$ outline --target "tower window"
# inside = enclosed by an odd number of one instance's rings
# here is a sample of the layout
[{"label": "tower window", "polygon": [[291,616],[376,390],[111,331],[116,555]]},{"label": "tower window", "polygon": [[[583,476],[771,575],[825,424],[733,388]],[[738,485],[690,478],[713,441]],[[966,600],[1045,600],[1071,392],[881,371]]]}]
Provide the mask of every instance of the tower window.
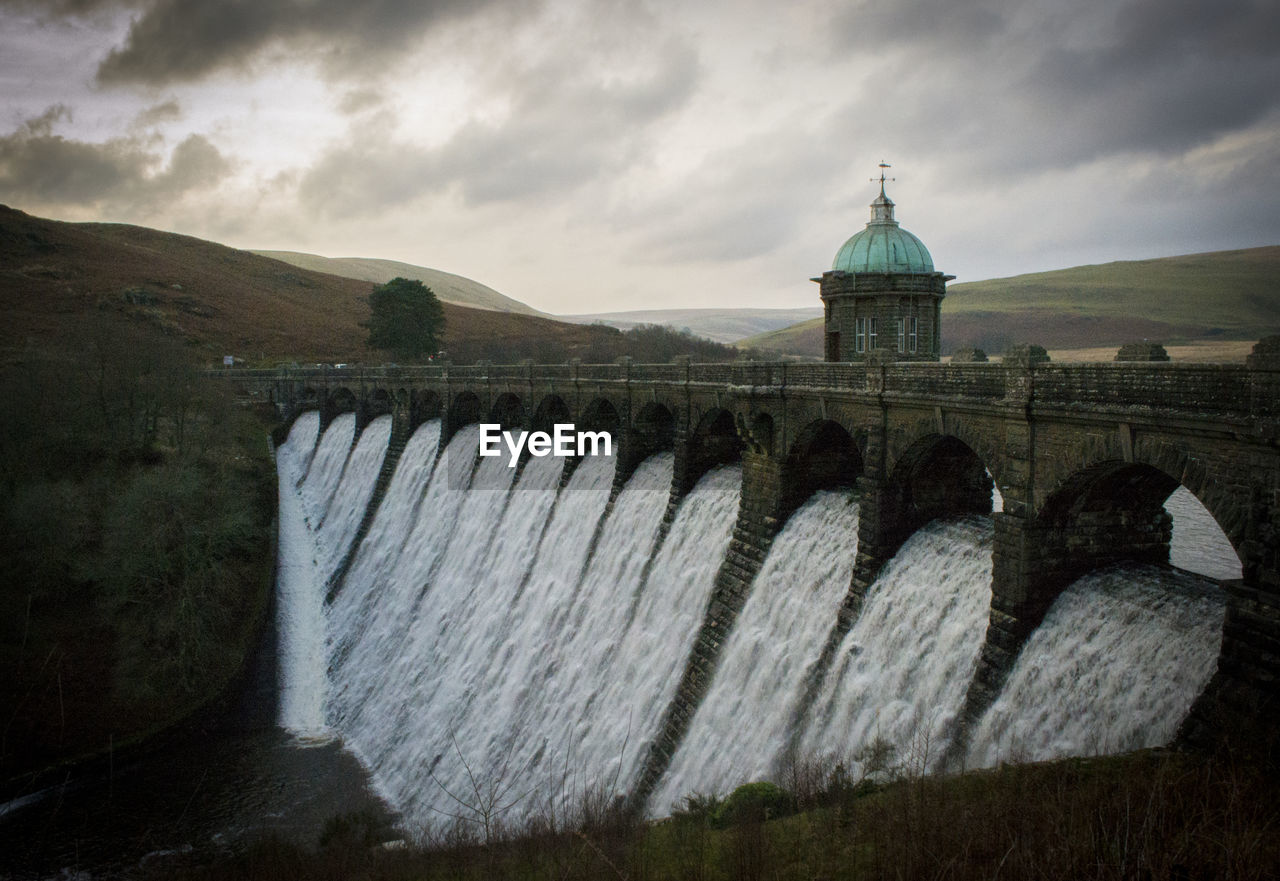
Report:
[{"label": "tower window", "polygon": [[872,317],[868,319],[868,326],[867,337],[868,351],[875,349],[877,344],[877,318]]},{"label": "tower window", "polygon": [[908,338],[909,351],[913,353],[918,352],[918,321],[917,317],[913,316],[907,319],[909,327]]},{"label": "tower window", "polygon": [[897,321],[898,338],[897,343],[897,352],[907,352],[907,319],[899,318]]},{"label": "tower window", "polygon": [[855,352],[862,353],[866,351],[866,332],[867,318],[857,318],[855,322]]}]

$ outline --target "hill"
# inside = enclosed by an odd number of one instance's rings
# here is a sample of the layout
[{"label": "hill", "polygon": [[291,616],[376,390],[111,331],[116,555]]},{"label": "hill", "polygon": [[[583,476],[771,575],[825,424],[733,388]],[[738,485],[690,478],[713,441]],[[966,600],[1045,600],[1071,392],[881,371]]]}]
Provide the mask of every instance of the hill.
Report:
[{"label": "hill", "polygon": [[373,258],[331,258],[300,252],[251,249],[251,253],[275,259],[304,269],[381,284],[398,277],[420,280],[431,289],[441,301],[481,309],[547,317],[545,313],[504,295],[489,287],[466,277],[426,267],[396,261]]},{"label": "hill", "polygon": [[[943,353],[964,346],[976,346],[997,354],[1016,342],[1036,342],[1053,350],[1117,345],[1145,338],[1169,343],[1254,339],[1280,331],[1280,287],[1274,281],[1280,273],[1280,245],[1146,260],[1117,262],[952,285],[943,301]],[[741,340],[738,345],[821,358],[823,321],[818,319]]]},{"label": "hill", "polygon": [[[6,318],[0,330],[0,347],[7,361],[28,345],[42,346],[117,325],[147,328],[157,335],[186,342],[213,362],[230,353],[252,364],[294,360],[381,363],[386,355],[366,347],[367,296],[373,283],[314,271],[191,237],[130,225],[55,222],[0,205],[0,309]],[[562,360],[569,355],[607,359],[620,354],[617,330],[558,322],[537,316],[468,308],[445,302],[447,351],[459,363],[482,357],[507,362],[527,357]]]},{"label": "hill", "polygon": [[558,316],[562,320],[578,323],[600,323],[623,329],[633,328],[645,324],[657,324],[692,333],[718,342],[731,343],[749,336],[787,327],[822,314],[822,306],[781,309],[689,309],[629,311]]}]

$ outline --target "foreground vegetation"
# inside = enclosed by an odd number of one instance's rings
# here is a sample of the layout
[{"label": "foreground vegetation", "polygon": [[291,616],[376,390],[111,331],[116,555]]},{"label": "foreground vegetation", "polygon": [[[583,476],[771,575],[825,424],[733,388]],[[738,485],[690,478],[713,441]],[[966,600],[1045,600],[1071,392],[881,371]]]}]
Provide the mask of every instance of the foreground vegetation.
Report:
[{"label": "foreground vegetation", "polygon": [[1212,757],[1156,751],[1102,759],[1076,759],[940,778],[897,773],[885,783],[851,780],[843,767],[794,769],[787,789],[754,783],[725,800],[693,796],[669,819],[648,823],[611,810],[601,799],[584,799],[573,812],[552,805],[520,829],[503,831],[480,823],[477,813],[424,832],[415,843],[385,842],[397,834],[358,814],[333,819],[312,849],[277,837],[262,838],[234,855],[187,854],[153,867],[146,877],[217,881],[221,879],[478,879],[635,879],[709,881],[736,879],[1163,879],[1264,879],[1280,870],[1280,815],[1274,766],[1225,754]]},{"label": "foreground vegetation", "polygon": [[182,718],[223,690],[242,668],[265,614],[271,575],[272,467],[263,423],[233,406],[218,387],[201,376],[183,347],[105,317],[96,329],[42,348],[30,348],[0,367],[0,397],[6,415],[0,426],[0,560],[0,790],[12,794],[41,786],[57,764],[115,751]]}]

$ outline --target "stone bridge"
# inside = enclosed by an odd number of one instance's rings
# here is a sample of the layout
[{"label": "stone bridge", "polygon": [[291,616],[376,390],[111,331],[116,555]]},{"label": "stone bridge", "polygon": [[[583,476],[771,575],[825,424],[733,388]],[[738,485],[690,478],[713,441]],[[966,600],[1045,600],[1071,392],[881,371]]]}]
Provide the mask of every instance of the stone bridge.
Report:
[{"label": "stone bridge", "polygon": [[392,436],[374,497],[380,498],[411,432],[427,419],[442,419],[441,448],[461,426],[481,420],[538,431],[560,422],[614,433],[617,462],[615,494],[646,455],[671,449],[675,460],[667,522],[682,496],[716,463],[742,461],[742,501],[730,549],[718,575],[714,596],[659,741],[652,746],[644,785],[651,786],[668,762],[704,692],[723,644],[778,530],[816,488],[855,486],[861,502],[856,569],[826,660],[859,612],[863,597],[882,566],[918,526],[943,513],[991,513],[993,480],[1004,506],[995,516],[990,620],[979,668],[967,698],[964,720],[971,723],[990,704],[1024,642],[1062,589],[1091,569],[1122,559],[1168,562],[1171,527],[1162,503],[1181,484],[1194,494],[1220,525],[1242,561],[1243,579],[1223,583],[1229,605],[1217,673],[1183,725],[1182,737],[1203,743],[1224,730],[1245,730],[1274,741],[1280,702],[1280,355],[1259,347],[1246,364],[1123,363],[1051,364],[1032,346],[995,363],[765,363],[553,365],[221,371],[242,393],[277,407],[283,431],[302,410],[320,410],[322,428],[341,412],[355,412],[358,430],[380,414],[393,416]]}]

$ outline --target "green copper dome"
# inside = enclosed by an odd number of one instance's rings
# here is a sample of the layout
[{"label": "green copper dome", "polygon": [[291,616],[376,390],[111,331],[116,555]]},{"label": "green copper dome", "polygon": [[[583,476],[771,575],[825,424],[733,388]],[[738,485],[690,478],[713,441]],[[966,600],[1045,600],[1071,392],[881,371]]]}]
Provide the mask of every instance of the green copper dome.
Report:
[{"label": "green copper dome", "polygon": [[832,266],[832,270],[852,273],[869,272],[896,273],[933,273],[934,266],[929,252],[916,236],[900,227],[893,216],[893,202],[885,195],[882,184],[881,195],[871,204],[872,216],[866,227],[847,240],[838,252]]}]

